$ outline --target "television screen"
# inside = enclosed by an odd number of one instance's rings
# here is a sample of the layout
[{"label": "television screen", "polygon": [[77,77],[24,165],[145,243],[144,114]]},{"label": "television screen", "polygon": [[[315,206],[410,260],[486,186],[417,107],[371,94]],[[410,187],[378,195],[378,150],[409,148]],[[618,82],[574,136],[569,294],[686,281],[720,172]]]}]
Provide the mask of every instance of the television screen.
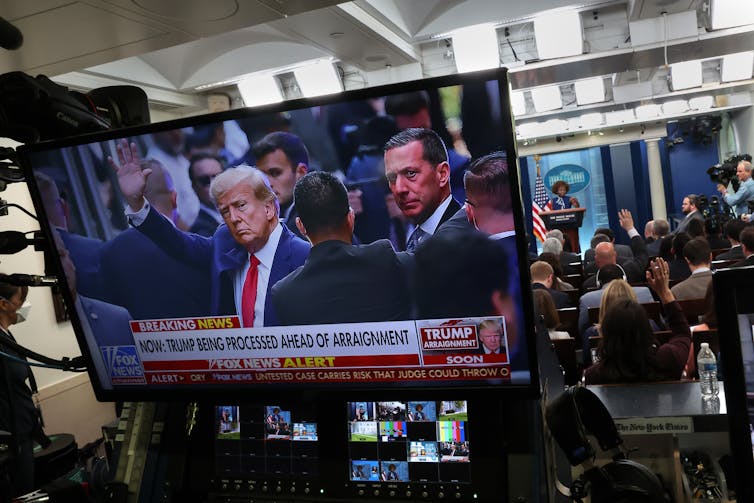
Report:
[{"label": "television screen", "polygon": [[[518,273],[527,267],[525,233],[505,69],[354,91],[315,100],[298,100],[254,110],[245,109],[25,146],[19,149],[32,195],[52,247],[53,264],[60,274],[68,311],[82,350],[91,359],[91,376],[99,399],[166,397],[249,388],[261,392],[295,388],[387,390],[399,387],[501,389],[536,392],[533,346],[525,327],[533,326],[528,281]],[[453,222],[470,229],[476,226],[496,240],[502,262],[497,287],[496,308],[481,312],[445,310],[431,298],[439,296],[453,307],[471,295],[465,272],[435,275],[417,283],[419,257],[434,239],[421,240]],[[316,220],[329,208],[317,198],[325,194],[318,189],[301,189],[299,205],[293,197],[293,185],[308,172],[332,172],[347,188],[352,245],[324,235]],[[494,152],[503,161],[505,211],[482,225],[481,200],[465,196],[464,177],[472,161]],[[441,420],[444,412],[429,403],[417,420],[415,404],[408,403],[399,415],[376,406],[370,412],[379,426],[390,423],[388,438],[397,443],[395,424]],[[285,432],[271,435],[308,438],[306,423],[290,417]],[[466,268],[484,263],[480,255],[459,264],[432,258],[428,250],[426,264]],[[433,286],[436,280],[454,280],[445,286]],[[385,153],[388,140],[397,142]]]}]

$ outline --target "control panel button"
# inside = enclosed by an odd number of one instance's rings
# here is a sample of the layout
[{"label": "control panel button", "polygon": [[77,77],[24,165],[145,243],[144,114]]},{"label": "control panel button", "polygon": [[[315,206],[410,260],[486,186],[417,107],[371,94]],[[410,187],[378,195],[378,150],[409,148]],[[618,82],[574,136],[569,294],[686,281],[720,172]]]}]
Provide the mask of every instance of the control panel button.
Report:
[{"label": "control panel button", "polygon": [[444,492],[440,491],[438,494],[438,498],[441,499],[443,499],[445,495]]},{"label": "control panel button", "polygon": [[362,489],[359,489],[357,493],[359,496],[363,496],[365,493],[366,492]]},{"label": "control panel button", "polygon": [[423,498],[427,498],[429,495],[430,494],[426,491],[423,491],[421,494],[421,495]]},{"label": "control panel button", "polygon": [[413,494],[412,491],[408,490],[407,492],[406,490],[405,496],[408,498],[410,498],[412,495]]},{"label": "control panel button", "polygon": [[379,489],[375,489],[373,493],[375,497],[380,495],[380,491]]}]

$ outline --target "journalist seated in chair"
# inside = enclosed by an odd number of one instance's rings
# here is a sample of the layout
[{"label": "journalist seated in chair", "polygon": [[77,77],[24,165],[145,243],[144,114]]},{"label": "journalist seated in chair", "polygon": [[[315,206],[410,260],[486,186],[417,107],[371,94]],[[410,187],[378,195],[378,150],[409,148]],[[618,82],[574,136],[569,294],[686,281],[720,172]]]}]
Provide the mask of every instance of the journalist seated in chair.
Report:
[{"label": "journalist seated in chair", "polygon": [[691,337],[688,323],[669,287],[669,272],[667,263],[663,259],[659,258],[652,261],[646,275],[647,282],[657,295],[663,305],[672,334],[669,340],[661,346],[653,335],[647,315],[643,307],[635,301],[628,299],[618,301],[607,310],[602,321],[601,330],[602,339],[597,351],[599,361],[584,371],[584,381],[588,384],[643,382],[681,379],[688,358],[691,341]]}]

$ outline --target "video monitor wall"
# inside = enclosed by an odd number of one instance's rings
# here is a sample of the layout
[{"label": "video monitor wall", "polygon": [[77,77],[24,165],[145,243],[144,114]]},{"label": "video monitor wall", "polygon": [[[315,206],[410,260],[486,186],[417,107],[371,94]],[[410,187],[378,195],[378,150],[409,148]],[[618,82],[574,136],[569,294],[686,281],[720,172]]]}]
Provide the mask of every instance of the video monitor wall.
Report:
[{"label": "video monitor wall", "polygon": [[[19,153],[46,236],[52,241],[51,262],[61,277],[65,301],[82,350],[92,360],[91,375],[99,399],[153,398],[240,389],[269,390],[300,387],[324,389],[390,389],[395,387],[505,389],[536,393],[534,345],[526,328],[533,324],[528,280],[519,273],[528,267],[522,207],[505,69],[444,77],[344,93],[314,100],[298,100],[259,109],[244,109],[21,147]],[[500,301],[485,314],[441,312],[431,317],[418,317],[414,295],[423,288],[419,283],[408,289],[412,259],[408,239],[423,217],[402,183],[388,182],[383,146],[390,137],[410,125],[434,129],[447,147],[450,199],[443,199],[447,212],[467,204],[463,178],[472,160],[498,150],[506,164],[504,198],[508,203],[503,231],[496,234],[505,265],[501,269]],[[301,298],[281,293],[274,287],[304,263],[310,244],[298,238],[291,184],[307,171],[329,170],[344,180],[355,215],[354,241],[364,245],[384,240],[395,252],[389,275],[344,274],[335,266],[324,276],[337,287]],[[260,205],[281,221],[254,256],[261,254],[258,277],[265,281],[248,312],[245,278],[251,268],[249,231],[220,213],[210,192],[214,180],[239,164],[260,167],[278,202]],[[281,160],[282,147],[265,152],[264,143],[280,133],[294,148]],[[462,128],[447,129],[444,116],[469,116]],[[426,107],[410,113],[395,102],[418,100]],[[455,222],[471,230],[476,223],[459,210]],[[347,294],[360,277],[371,283],[355,286],[370,295]],[[446,289],[447,295],[468,295],[465,287]],[[135,188],[131,182],[141,173],[143,186]],[[414,170],[401,169],[401,176],[414,177]],[[379,286],[386,300],[374,301]],[[467,115],[480,106],[488,113]]]},{"label": "video monitor wall", "polygon": [[471,482],[470,464],[472,457],[471,445],[467,432],[468,414],[466,401],[384,401],[380,402],[348,402],[348,413],[349,477],[352,482],[386,482],[401,483],[442,482],[467,484]]},{"label": "video monitor wall", "polygon": [[309,416],[307,412],[294,409],[287,409],[275,404],[263,405],[220,405],[215,407],[215,472],[218,477],[236,477],[313,478],[318,475],[318,434],[316,418]]}]

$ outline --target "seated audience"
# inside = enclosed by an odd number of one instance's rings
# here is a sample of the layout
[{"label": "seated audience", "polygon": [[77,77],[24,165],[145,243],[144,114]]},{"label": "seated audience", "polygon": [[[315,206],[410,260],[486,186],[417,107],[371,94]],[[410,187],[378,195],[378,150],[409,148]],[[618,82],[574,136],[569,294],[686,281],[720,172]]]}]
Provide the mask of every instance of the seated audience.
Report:
[{"label": "seated audience", "polygon": [[683,249],[683,255],[691,272],[690,277],[675,285],[671,290],[677,300],[699,299],[703,298],[708,286],[712,280],[712,272],[710,268],[711,256],[711,251],[708,242],[702,238],[694,238],[687,243]]},{"label": "seated audience", "polygon": [[545,250],[545,245],[543,242],[543,252],[550,251],[556,254],[559,258],[564,274],[578,274],[582,272],[580,267],[571,265],[572,264],[581,264],[581,257],[579,254],[568,251],[566,251],[566,240],[561,230],[557,229],[552,229],[546,233],[546,238],[555,238],[559,241],[561,250],[558,254],[553,250]]},{"label": "seated audience", "polygon": [[653,225],[654,221],[652,219],[645,223],[644,236],[645,241],[648,245],[655,241],[655,239],[653,236]]},{"label": "seated audience", "polygon": [[589,384],[644,382],[680,379],[688,357],[691,340],[689,326],[669,287],[669,267],[663,259],[659,258],[652,261],[650,269],[646,274],[646,281],[659,297],[665,309],[673,335],[667,343],[659,345],[652,332],[646,312],[642,306],[630,299],[620,300],[605,313],[601,327],[602,339],[597,351],[599,361],[584,371],[584,381]]},{"label": "seated audience", "polygon": [[[620,279],[626,281],[625,273],[619,265],[615,264],[607,264],[597,272],[596,278],[599,289],[585,293],[579,300],[579,322],[578,324],[579,332],[583,337],[590,324],[588,314],[588,309],[600,306],[601,300],[607,285],[614,280]],[[654,302],[654,299],[649,289],[643,286],[632,287],[632,288],[639,303],[645,303]]]},{"label": "seated audience", "polygon": [[648,261],[646,244],[634,227],[634,223],[630,211],[622,209],[618,216],[621,227],[626,231],[631,239],[631,247],[634,255],[630,258],[618,257],[615,245],[611,242],[603,242],[596,245],[594,257],[596,261],[585,268],[585,274],[592,275],[585,280],[583,287],[588,290],[597,287],[595,275],[597,270],[608,264],[619,264],[625,272],[626,280],[633,283],[643,282],[643,273]]},{"label": "seated audience", "polygon": [[740,240],[742,248],[742,252],[745,258],[739,262],[735,263],[733,267],[741,267],[750,265],[754,265],[754,227],[750,226],[746,226],[740,233]]},{"label": "seated audience", "polygon": [[561,324],[557,310],[552,298],[547,290],[543,289],[538,289],[533,291],[535,312],[541,316],[548,331],[550,339],[567,339],[571,337],[567,331],[557,330]]},{"label": "seated audience", "polygon": [[670,251],[671,259],[667,261],[669,266],[670,275],[670,279],[680,281],[684,280],[690,276],[691,272],[686,261],[683,257],[683,249],[687,243],[692,239],[686,232],[680,232],[673,235],[672,240],[672,245]]},{"label": "seated audience", "polygon": [[691,332],[700,331],[716,330],[718,326],[717,320],[717,316],[714,299],[714,291],[713,284],[710,280],[704,297],[705,311],[701,317],[699,324],[691,326]]},{"label": "seated audience", "polygon": [[746,223],[739,219],[733,219],[726,224],[725,229],[725,234],[730,244],[730,248],[728,251],[721,253],[715,257],[715,260],[740,260],[744,258],[740,241],[740,234],[746,226]]},{"label": "seated audience", "polygon": [[[607,241],[613,244],[619,257],[632,258],[635,253],[630,246],[619,244],[615,244],[615,235],[612,229],[608,228],[597,228],[594,233],[594,238],[598,235],[603,235],[607,237]],[[590,243],[591,248],[584,252],[584,263],[590,263],[594,261],[595,250],[595,246]]]},{"label": "seated audience", "polygon": [[660,254],[660,246],[663,238],[669,234],[669,225],[667,221],[663,219],[655,219],[657,220],[652,220],[651,233],[652,242],[647,244],[647,252],[650,257],[659,256]]},{"label": "seated audience", "polygon": [[552,286],[554,279],[554,273],[552,267],[547,263],[543,261],[535,261],[530,267],[530,271],[532,282],[532,288],[534,291],[541,289],[549,293],[557,309],[572,307],[569,296],[566,293],[553,289]]},{"label": "seated audience", "polygon": [[553,277],[553,283],[552,288],[561,292],[575,290],[577,289],[571,283],[564,281],[564,275],[560,266],[560,263],[557,257],[551,253],[543,253],[535,260],[546,262],[552,267],[554,276]]}]

